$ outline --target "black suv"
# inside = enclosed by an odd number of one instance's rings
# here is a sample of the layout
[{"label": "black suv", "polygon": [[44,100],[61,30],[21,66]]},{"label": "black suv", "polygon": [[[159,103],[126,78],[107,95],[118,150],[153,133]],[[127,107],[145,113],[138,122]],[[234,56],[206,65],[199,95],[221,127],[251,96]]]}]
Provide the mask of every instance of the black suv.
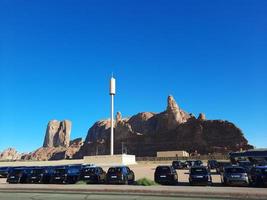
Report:
[{"label": "black suv", "polygon": [[171,166],[158,166],[155,171],[154,175],[154,179],[156,183],[163,184],[170,184],[174,185],[177,184],[178,180],[178,176],[176,170]]},{"label": "black suv", "polygon": [[35,168],[36,167],[22,167],[18,168],[13,168],[8,175],[7,180],[8,183],[27,183],[27,179],[31,170]]},{"label": "black suv", "polygon": [[53,170],[53,172],[51,176],[50,183],[54,184],[67,183],[67,178],[68,166],[55,166]]},{"label": "black suv", "polygon": [[8,174],[10,170],[10,167],[0,167],[0,178],[7,178]]},{"label": "black suv", "polygon": [[249,177],[249,181],[251,185],[256,186],[267,186],[267,166],[256,166],[258,167],[253,167],[250,172]]},{"label": "black suv", "polygon": [[106,175],[106,182],[109,184],[133,184],[135,180],[135,176],[134,173],[129,167],[125,166],[120,166],[122,167],[113,167],[109,168],[109,169]]},{"label": "black suv", "polygon": [[97,167],[89,166],[90,167],[86,167],[82,168],[81,173],[80,179],[88,183],[105,183],[106,177],[106,173],[101,167]]},{"label": "black suv", "polygon": [[210,172],[206,167],[202,166],[194,166],[190,168],[189,173],[189,181],[190,185],[211,185],[212,183],[212,178]]},{"label": "black suv", "polygon": [[29,173],[27,177],[27,183],[42,183],[46,184],[50,183],[50,180],[53,173],[53,167],[37,167],[33,169],[29,172]]},{"label": "black suv", "polygon": [[51,183],[60,184],[74,184],[79,181],[80,175],[80,171],[82,167],[82,165],[67,165],[69,166],[65,166],[55,167],[54,171],[51,177]]}]

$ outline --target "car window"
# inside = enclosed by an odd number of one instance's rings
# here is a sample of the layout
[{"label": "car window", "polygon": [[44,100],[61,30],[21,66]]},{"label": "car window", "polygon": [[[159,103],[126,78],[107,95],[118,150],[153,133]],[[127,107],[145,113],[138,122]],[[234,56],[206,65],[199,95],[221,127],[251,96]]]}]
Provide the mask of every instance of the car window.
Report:
[{"label": "car window", "polygon": [[201,174],[207,174],[208,173],[207,169],[203,168],[191,168],[191,173],[192,175]]},{"label": "car window", "polygon": [[23,170],[14,170],[13,169],[12,174],[16,175],[20,175],[18,174],[22,173]]},{"label": "car window", "polygon": [[170,167],[159,167],[156,169],[156,173],[164,174],[168,173],[172,172],[171,171]]},{"label": "car window", "polygon": [[245,170],[246,169],[240,168],[225,168],[225,172],[228,173],[246,173]]},{"label": "car window", "polygon": [[262,173],[265,175],[267,175],[267,169],[262,169]]},{"label": "car window", "polygon": [[118,173],[122,172],[122,168],[111,168],[107,171],[110,173]]},{"label": "car window", "polygon": [[79,168],[75,167],[70,167],[68,170],[69,173],[79,173],[80,172]]},{"label": "car window", "polygon": [[33,174],[41,174],[45,171],[42,169],[33,169],[33,171],[32,169],[30,173]]},{"label": "car window", "polygon": [[66,171],[66,169],[55,169],[55,173],[65,173]]}]

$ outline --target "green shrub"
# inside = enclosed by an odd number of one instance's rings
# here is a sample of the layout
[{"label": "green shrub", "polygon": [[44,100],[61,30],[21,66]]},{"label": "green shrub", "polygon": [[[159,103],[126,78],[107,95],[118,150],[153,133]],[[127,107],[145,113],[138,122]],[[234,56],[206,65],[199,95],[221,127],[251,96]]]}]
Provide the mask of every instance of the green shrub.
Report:
[{"label": "green shrub", "polygon": [[84,181],[79,181],[75,184],[81,185],[85,185],[88,184]]},{"label": "green shrub", "polygon": [[155,183],[155,182],[151,180],[146,178],[141,178],[143,179],[140,179],[136,181],[136,185],[145,186],[150,186],[157,185],[157,183]]}]

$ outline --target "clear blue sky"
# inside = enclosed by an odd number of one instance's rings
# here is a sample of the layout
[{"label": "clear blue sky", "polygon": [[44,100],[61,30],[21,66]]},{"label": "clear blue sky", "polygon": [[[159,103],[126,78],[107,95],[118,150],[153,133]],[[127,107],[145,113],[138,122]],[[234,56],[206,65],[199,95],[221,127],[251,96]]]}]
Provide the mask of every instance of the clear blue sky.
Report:
[{"label": "clear blue sky", "polygon": [[47,124],[50,119],[70,119],[73,123],[72,138],[81,137],[85,138],[88,130],[96,120],[109,118],[108,80],[113,71],[117,79],[116,111],[121,111],[124,117],[143,111],[161,112],[165,109],[167,96],[171,93],[183,109],[196,115],[201,112],[206,113],[208,119],[222,119],[234,122],[244,133],[251,144],[260,147],[267,147],[267,5],[267,1],[241,0],[228,1],[214,0],[207,1],[191,0],[176,1],[154,0],[122,0],[118,1],[88,0],[50,0],[46,1],[0,0],[0,151],[10,146],[24,152],[35,150],[42,145]]}]

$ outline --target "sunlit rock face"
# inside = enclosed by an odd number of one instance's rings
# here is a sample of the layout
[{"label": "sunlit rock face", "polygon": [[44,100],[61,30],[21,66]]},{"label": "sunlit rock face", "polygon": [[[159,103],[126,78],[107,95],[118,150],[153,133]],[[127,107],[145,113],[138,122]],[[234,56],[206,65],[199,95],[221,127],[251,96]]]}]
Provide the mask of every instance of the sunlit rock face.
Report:
[{"label": "sunlit rock face", "polygon": [[43,147],[68,147],[70,142],[71,124],[72,126],[71,121],[67,120],[61,121],[53,120],[49,122],[47,126],[46,135],[44,140]]},{"label": "sunlit rock face", "polygon": [[[125,152],[139,156],[155,156],[157,151],[185,150],[189,152],[196,152],[204,154],[217,152],[224,153],[241,149],[245,150],[253,147],[249,145],[241,130],[232,123],[224,120],[207,120],[204,113],[199,114],[199,118],[195,118],[193,114],[189,114],[181,109],[176,102],[172,95],[167,97],[167,106],[166,110],[160,113],[146,112],[139,113],[129,118],[123,118],[121,112],[117,113],[115,125],[115,139],[114,146],[116,155]],[[74,157],[81,158],[88,155],[93,155],[110,154],[110,119],[97,121],[89,130],[85,141],[83,145]]]}]

